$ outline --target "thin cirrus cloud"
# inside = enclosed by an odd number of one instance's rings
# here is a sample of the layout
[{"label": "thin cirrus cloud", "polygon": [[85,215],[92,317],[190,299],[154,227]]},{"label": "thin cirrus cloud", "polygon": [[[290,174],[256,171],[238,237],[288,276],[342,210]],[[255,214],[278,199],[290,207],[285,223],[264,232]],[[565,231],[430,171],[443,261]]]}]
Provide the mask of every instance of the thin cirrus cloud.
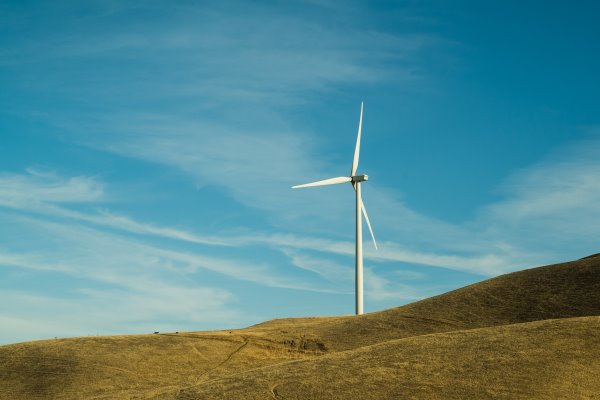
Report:
[{"label": "thin cirrus cloud", "polygon": [[[308,250],[348,256],[353,256],[353,243],[291,234],[263,234],[256,232],[251,235],[205,236],[179,229],[158,226],[137,221],[125,216],[112,213],[105,209],[95,212],[83,212],[71,210],[66,207],[52,204],[58,200],[66,203],[84,200],[98,202],[102,197],[90,195],[90,187],[105,187],[95,179],[85,177],[63,178],[50,173],[43,175],[33,173],[27,174],[3,174],[0,178],[0,184],[18,189],[8,190],[0,200],[0,205],[27,211],[34,211],[49,217],[59,217],[74,221],[93,224],[97,226],[108,227],[131,233],[154,236],[210,246],[237,246],[266,245],[282,249],[289,249]],[[380,251],[371,251],[367,248],[369,258],[376,261],[395,261],[448,268],[486,275],[495,275],[507,267],[507,260],[497,255],[478,255],[460,256],[407,250],[392,241],[387,241]],[[290,283],[273,281],[270,285],[276,285],[290,287]],[[242,279],[250,279],[256,275],[256,271],[250,271]],[[51,189],[53,196],[45,197],[47,187]],[[224,272],[232,269],[221,265],[218,270]],[[21,201],[25,193],[31,201]],[[98,243],[98,238],[90,238],[90,242]],[[73,182],[86,182],[82,185],[73,185]],[[239,277],[242,269],[232,275]],[[433,226],[432,231],[440,229]],[[81,237],[81,232],[75,236]]]},{"label": "thin cirrus cloud", "polygon": [[[0,229],[3,244],[0,250],[0,267],[7,278],[17,274],[22,282],[19,288],[3,288],[0,296],[4,305],[13,303],[14,307],[0,307],[0,320],[8,321],[11,325],[0,334],[0,342],[56,336],[102,333],[124,333],[127,326],[134,331],[142,332],[168,328],[177,330],[184,326],[192,329],[198,326],[226,326],[240,320],[235,297],[230,291],[197,280],[195,269],[204,268],[243,279],[245,275],[257,271],[249,266],[203,257],[192,257],[143,244],[115,234],[103,232],[66,222],[53,222],[40,218],[8,214],[2,211],[0,217],[11,229]],[[37,288],[39,282],[44,282],[44,288]],[[32,325],[41,329],[29,330]]]},{"label": "thin cirrus cloud", "polygon": [[[6,308],[0,314],[0,320],[3,324],[4,328],[0,337],[0,342],[5,342],[40,339],[50,336],[68,336],[115,333],[129,333],[131,328],[138,332],[173,331],[187,325],[189,330],[207,323],[224,326],[240,319],[240,315],[231,305],[231,294],[221,289],[196,287],[192,288],[179,287],[171,285],[161,285],[157,282],[144,282],[147,286],[141,291],[113,289],[81,289],[67,297],[37,293],[21,290],[3,290],[0,294],[0,298],[3,304],[18,304],[18,307]],[[178,304],[176,308],[167,305]]]},{"label": "thin cirrus cloud", "polygon": [[[264,286],[319,291],[319,287],[313,287],[283,276],[267,264],[245,262],[235,258],[220,256],[209,256],[194,252],[177,251],[110,232],[106,232],[80,225],[15,215],[3,215],[3,220],[10,221],[14,231],[20,228],[27,232],[31,238],[42,241],[45,246],[41,251],[23,255],[4,251],[1,259],[5,264],[34,269],[55,270],[113,285],[128,286],[140,279],[140,274],[154,273],[161,274],[166,272],[173,273],[173,277],[191,283],[195,282],[188,277],[201,270],[206,270],[236,279],[256,283]],[[6,243],[10,240],[5,237]]]},{"label": "thin cirrus cloud", "polygon": [[600,161],[597,156],[600,149],[600,137],[597,130],[589,129],[589,134],[587,139],[571,143],[561,149],[557,149],[546,157],[528,168],[516,171],[500,188],[506,199],[482,208],[479,214],[478,223],[485,229],[486,237],[494,238],[522,248],[541,255],[541,259],[559,257],[573,257],[597,250],[597,237],[600,224],[600,182],[597,178],[600,173]]},{"label": "thin cirrus cloud", "polygon": [[41,170],[33,168],[27,168],[27,175],[19,174],[0,173],[0,185],[3,189],[0,193],[0,205],[19,207],[27,205],[31,206],[43,203],[81,203],[105,200],[104,186],[95,178],[79,176],[67,178],[58,177],[54,172]]},{"label": "thin cirrus cloud", "polygon": [[[509,223],[517,223],[521,220],[547,219],[558,213],[566,211],[577,214],[579,211],[588,213],[599,208],[597,200],[600,196],[600,164],[596,153],[600,150],[600,139],[592,138],[570,145],[559,154],[551,154],[536,165],[511,177],[502,187],[503,193],[510,193],[511,198],[503,203],[489,207],[486,211],[494,218],[503,220]],[[593,217],[598,213],[593,213],[588,216]]]},{"label": "thin cirrus cloud", "polygon": [[[343,287],[347,288],[348,293],[353,293],[354,277],[354,269],[345,265],[332,261],[325,260],[321,257],[313,257],[297,251],[287,249],[283,252],[289,257],[292,264],[297,267],[314,273],[329,281],[334,282],[338,285],[343,281]],[[417,300],[425,297],[424,291],[417,290],[409,285],[396,281],[392,281],[376,273],[373,268],[365,268],[365,291],[370,300],[379,301],[390,299],[406,302]],[[411,275],[408,279],[423,278],[423,275]],[[408,276],[403,276],[405,280]]]},{"label": "thin cirrus cloud", "polygon": [[[19,201],[24,195],[14,190],[5,192],[1,202],[3,206],[41,213],[49,217],[58,217],[103,227],[108,227],[131,233],[162,237],[187,242],[211,246],[241,246],[266,245],[281,249],[291,249],[315,251],[352,257],[354,244],[350,242],[284,233],[276,234],[262,234],[256,232],[252,235],[204,236],[178,229],[143,223],[121,215],[114,214],[107,210],[91,213],[75,211],[63,206],[51,204],[58,199],[66,203],[84,199],[97,202],[100,197],[89,195],[91,187],[104,186],[98,182],[85,178],[60,178],[53,174],[39,175],[12,175],[4,174],[1,178],[1,183],[8,187],[16,187],[31,196],[36,193],[46,193],[42,190],[50,187],[53,197],[31,197],[36,201],[30,202]],[[440,267],[491,276],[517,268],[519,260],[514,254],[516,250],[514,246],[496,249],[491,245],[486,245],[466,255],[461,255],[460,251],[442,253],[430,251],[409,250],[410,242],[401,245],[393,241],[384,241],[382,248],[378,251],[371,251],[369,247],[365,249],[370,260],[382,262],[400,262]],[[257,272],[251,269],[237,269],[230,264],[221,264],[215,270],[243,279],[251,279]],[[275,280],[270,285],[286,287],[295,286],[288,283]],[[440,229],[430,222],[429,227],[432,233]],[[205,257],[200,265],[212,265],[216,260],[207,262]],[[492,226],[500,226],[499,222],[487,222]],[[86,182],[86,184],[73,186],[73,182]],[[90,242],[98,243],[98,238],[90,238]],[[490,237],[491,244],[499,239]],[[172,254],[175,260],[183,256]],[[496,236],[501,236],[502,231],[498,229]],[[462,226],[454,229],[466,231]],[[511,201],[495,206],[501,207]],[[81,238],[81,232],[75,235]],[[470,232],[474,237],[477,232]],[[202,258],[196,257],[196,262]],[[12,185],[15,181],[19,185]],[[451,244],[445,246],[452,248]]]},{"label": "thin cirrus cloud", "polygon": [[[429,219],[414,213],[412,218],[404,218],[402,225],[407,232],[422,231],[425,236],[436,238],[439,247],[447,251],[408,250],[415,243],[405,238],[399,241],[385,241],[380,251],[375,252],[366,247],[367,254],[373,261],[392,261],[442,267],[490,276],[515,269],[543,251],[543,243],[533,243],[529,249],[520,245],[519,232],[540,228],[536,216],[545,209],[542,205],[531,208],[531,204],[544,204],[552,209],[554,217],[544,219],[547,231],[556,232],[588,226],[582,219],[589,219],[589,211],[595,209],[599,195],[598,187],[591,178],[599,167],[592,154],[597,142],[589,141],[571,147],[556,157],[556,162],[544,161],[512,177],[505,185],[514,196],[483,208],[480,218],[466,226],[455,226]],[[352,256],[354,245],[350,242],[286,233],[262,234],[258,232],[248,235],[202,235],[184,230],[143,223],[126,216],[115,214],[105,209],[95,212],[74,211],[65,206],[69,203],[86,201],[97,203],[106,197],[104,184],[96,179],[85,177],[60,177],[50,172],[41,172],[30,169],[28,174],[1,174],[0,182],[6,189],[0,197],[0,202],[3,206],[33,211],[137,234],[155,236],[211,246],[235,246],[266,245],[284,249],[315,250],[333,254]],[[482,236],[473,242],[470,251],[454,245],[456,233],[466,237]],[[396,221],[389,218],[380,222],[377,228],[393,232]],[[394,202],[390,201],[373,209],[394,209]],[[590,228],[586,228],[575,240],[584,240]],[[445,244],[439,232],[451,233]],[[553,196],[559,196],[563,202],[553,201]],[[391,211],[388,215],[399,215]]]},{"label": "thin cirrus cloud", "polygon": [[[290,125],[285,116],[284,105],[308,99],[316,93],[339,90],[339,85],[400,80],[404,83],[422,79],[418,60],[425,49],[439,45],[441,39],[425,34],[392,35],[372,29],[356,27],[357,10],[347,7],[347,23],[334,27],[319,16],[324,10],[317,6],[314,19],[266,6],[236,4],[237,13],[227,12],[231,6],[209,3],[201,7],[173,5],[168,13],[178,20],[177,25],[168,18],[138,24],[113,27],[110,18],[85,18],[85,28],[76,35],[58,29],[43,41],[17,38],[12,51],[34,65],[43,61],[49,72],[45,83],[53,92],[73,101],[79,112],[61,116],[60,111],[53,112],[50,121],[73,141],[119,154],[175,167],[186,171],[200,184],[206,183],[224,187],[237,201],[252,207],[271,210],[284,200],[291,210],[310,210],[303,201],[279,190],[322,170],[316,156],[306,157],[310,151],[310,135]],[[89,63],[102,65],[103,69],[96,74]],[[323,215],[335,215],[337,207],[329,207]],[[309,199],[322,199],[321,194],[308,194]],[[395,66],[393,73],[384,68],[392,62]],[[64,78],[65,64],[69,66],[69,76]],[[110,13],[129,11],[127,6]],[[149,5],[149,12],[156,11]]]},{"label": "thin cirrus cloud", "polygon": [[[88,279],[103,285],[110,285],[135,292],[139,292],[139,285],[134,284],[150,273],[151,280],[160,281],[164,280],[163,274],[167,273],[195,287],[199,271],[205,270],[231,278],[269,287],[328,293],[340,293],[338,289],[332,289],[331,286],[287,277],[281,270],[259,260],[254,264],[240,258],[229,256],[206,256],[201,249],[180,250],[176,251],[157,243],[146,243],[149,236],[158,236],[186,242],[221,247],[222,241],[209,240],[187,232],[143,224],[124,217],[116,217],[108,213],[88,214],[37,201],[34,206],[29,203],[20,203],[18,210],[27,212],[34,211],[35,216],[14,215],[3,213],[3,219],[11,228],[11,232],[6,232],[4,243],[10,245],[15,242],[8,237],[24,233],[36,251],[28,250],[24,253],[5,251],[0,252],[0,265],[65,274],[80,279]],[[3,178],[5,183],[11,181],[28,182],[29,186],[20,185],[26,192],[36,192],[37,185],[43,187],[52,186],[54,191],[58,191],[62,182],[65,191],[69,191],[71,179],[60,178],[52,174],[45,175],[50,182],[39,182],[39,176],[12,176],[5,174]],[[101,231],[87,225],[107,227],[128,233],[142,234],[142,238],[129,238],[119,234]],[[9,201],[2,205],[15,209],[15,202]],[[247,245],[241,241],[232,245]],[[78,194],[72,193],[75,198],[80,198]],[[60,200],[69,201],[62,195]],[[171,300],[165,304],[174,304]]]},{"label": "thin cirrus cloud", "polygon": [[[109,13],[99,12],[99,18],[86,17],[80,23],[86,26],[76,35],[57,29],[43,41],[17,37],[11,50],[23,63],[36,65],[43,61],[48,73],[44,85],[68,100],[73,100],[78,112],[63,116],[57,109],[48,119],[70,140],[124,156],[166,165],[184,171],[199,185],[212,185],[223,190],[241,204],[277,215],[270,221],[306,221],[302,217],[316,214],[314,204],[319,204],[320,218],[330,222],[342,220],[341,195],[333,192],[335,197],[319,192],[304,193],[302,197],[292,195],[287,188],[309,177],[319,178],[327,165],[316,156],[317,136],[293,126],[284,115],[285,104],[303,101],[317,93],[339,90],[340,85],[400,81],[406,84],[424,79],[418,63],[424,50],[440,45],[443,40],[430,34],[393,35],[355,24],[364,10],[345,8],[347,15],[337,15],[344,23],[334,27],[321,17],[323,4],[314,9],[315,18],[305,18],[289,11],[258,5],[249,6],[239,3],[235,15],[216,2],[201,7],[174,5],[168,11],[179,23],[161,18],[159,23],[145,21],[135,26],[111,26],[111,16],[130,11],[128,7],[109,7]],[[98,63],[104,67],[98,74],[90,66]],[[65,64],[69,65],[69,78],[64,77]],[[385,68],[394,63],[393,73]]]},{"label": "thin cirrus cloud", "polygon": [[[85,76],[67,80],[75,83],[78,95],[89,91],[96,104],[74,116],[53,115],[51,122],[68,133],[71,140],[121,155],[172,166],[190,174],[198,184],[212,184],[226,189],[239,203],[270,211],[284,203],[288,210],[307,211],[311,208],[303,205],[325,197],[317,193],[306,195],[309,202],[296,198],[280,190],[310,176],[319,176],[323,163],[311,152],[319,141],[308,132],[291,126],[282,110],[285,103],[301,101],[317,92],[335,90],[341,83],[403,79],[407,81],[422,79],[417,66],[420,52],[439,43],[435,37],[428,35],[393,36],[371,30],[333,29],[320,22],[268,13],[257,13],[257,19],[223,15],[225,20],[213,18],[206,24],[152,27],[149,39],[145,31],[113,33],[124,38],[107,40],[99,33],[91,33],[93,39],[77,37],[85,51],[69,45],[66,57],[73,66],[80,62],[87,66],[91,59],[120,59],[125,48],[127,57],[119,63],[119,73],[111,75],[111,82],[91,81]],[[407,71],[397,67],[391,75],[380,69],[391,59],[402,59]],[[165,65],[160,56],[148,57],[147,52],[164,55],[169,60],[180,59],[176,72]],[[148,62],[128,72],[128,58],[132,53]],[[322,215],[336,215],[338,208],[329,206]],[[196,9],[200,18],[212,13]],[[97,41],[105,44],[99,46],[89,45]],[[145,111],[140,112],[138,104],[143,104]],[[160,80],[147,78],[160,75]],[[234,25],[234,30],[222,28]],[[58,36],[55,41],[67,40]],[[319,201],[326,207],[329,202]]]},{"label": "thin cirrus cloud", "polygon": [[[356,84],[386,81],[416,82],[424,78],[418,63],[424,49],[440,45],[444,40],[431,34],[394,35],[359,26],[360,14],[336,12],[339,18],[348,22],[332,26],[322,17],[323,9],[314,8],[314,18],[306,18],[306,6],[300,15],[285,9],[238,2],[235,13],[217,3],[209,3],[198,6],[169,5],[169,18],[151,19],[135,24],[114,24],[112,18],[92,18],[71,21],[69,30],[54,29],[41,41],[34,37],[17,37],[7,51],[12,60],[20,60],[20,64],[37,64],[43,62],[50,71],[48,85],[53,85],[52,79],[62,78],[61,68],[69,64],[70,79],[60,81],[65,84],[56,88],[59,92],[85,99],[87,94],[93,94],[95,103],[109,107],[117,99],[132,99],[137,95],[144,105],[187,100],[184,110],[190,110],[190,100],[205,107],[241,105],[260,101],[263,106],[279,106],[304,100],[316,91],[335,90],[336,85],[352,82]],[[118,68],[118,74],[90,74],[89,61],[102,61],[105,69]],[[121,13],[135,11],[124,8]],[[134,60],[144,60],[143,66]],[[393,63],[394,69],[385,69]],[[150,5],[147,12],[155,11]]]},{"label": "thin cirrus cloud", "polygon": [[[481,206],[474,218],[463,223],[450,223],[415,212],[409,205],[399,200],[397,192],[385,188],[369,187],[366,199],[376,231],[383,232],[379,237],[389,237],[394,238],[377,252],[370,252],[367,245],[366,250],[370,258],[447,267],[491,276],[535,263],[550,262],[580,255],[595,249],[594,236],[597,232],[598,223],[592,223],[600,214],[600,188],[597,177],[600,171],[600,163],[596,157],[600,144],[597,134],[590,132],[589,139],[571,143],[563,148],[557,148],[545,158],[513,173],[507,180],[499,185],[500,199],[493,203]],[[307,243],[306,248],[327,248],[332,251],[349,254],[352,250],[350,244],[329,243]],[[299,246],[303,239],[280,236],[276,239],[290,246]],[[567,244],[571,249],[566,255],[561,248]],[[319,204],[328,204],[324,199],[318,199]],[[311,205],[311,199],[302,198]],[[314,176],[325,176],[322,172]],[[304,238],[307,242],[311,242],[311,238]]]},{"label": "thin cirrus cloud", "polygon": [[[126,330],[141,332],[168,328],[172,330],[207,328],[252,323],[258,318],[247,312],[242,316],[236,295],[208,279],[204,271],[269,287],[303,288],[301,282],[283,277],[267,265],[255,265],[222,257],[210,257],[190,252],[176,251],[115,234],[65,222],[55,222],[0,212],[0,219],[11,227],[10,232],[1,229],[0,267],[6,276],[17,275],[26,280],[19,289],[2,288],[3,305],[15,303],[16,307],[0,307],[0,319],[15,321],[10,329],[12,333],[4,330],[0,336],[0,342],[38,338],[33,331],[22,330],[30,320],[45,326],[37,332],[41,336],[104,333],[121,333]],[[43,289],[35,288],[38,281],[46,281]],[[20,237],[26,238],[27,243],[24,249]],[[40,310],[45,310],[41,317]]]},{"label": "thin cirrus cloud", "polygon": [[107,201],[108,196],[105,190],[105,185],[98,178],[79,176],[66,178],[48,170],[43,172],[29,167],[26,174],[4,173],[0,175],[0,186],[4,189],[0,195],[0,206],[26,211],[36,212],[51,217],[59,217],[118,229],[126,232],[152,235],[180,240],[193,243],[220,246],[228,244],[214,237],[196,235],[182,230],[140,223],[124,216],[114,214],[104,208],[94,212],[81,212],[67,208],[68,204],[81,203],[101,204]]}]

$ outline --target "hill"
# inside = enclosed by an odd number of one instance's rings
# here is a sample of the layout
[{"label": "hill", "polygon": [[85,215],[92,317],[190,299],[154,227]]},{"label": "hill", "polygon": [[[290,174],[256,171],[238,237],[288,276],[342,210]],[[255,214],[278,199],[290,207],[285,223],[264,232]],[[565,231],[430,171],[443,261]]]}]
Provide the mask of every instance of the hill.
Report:
[{"label": "hill", "polygon": [[540,321],[487,328],[411,337],[332,354],[316,359],[286,363],[230,376],[178,392],[177,399],[222,399],[225,392],[230,399],[393,399],[397,398],[426,399],[591,399],[600,394],[600,316]]},{"label": "hill", "polygon": [[285,331],[287,335],[309,335],[320,340],[327,348],[335,350],[346,350],[361,346],[399,338],[426,334],[518,323],[557,318],[600,315],[600,255],[575,261],[524,270],[500,276],[440,295],[400,307],[356,317],[279,319],[252,326],[253,330],[277,338],[278,332]]},{"label": "hill", "polygon": [[[572,262],[530,269],[505,275],[405,306],[361,316],[282,319],[270,321],[240,330],[64,339],[30,342],[0,347],[0,399],[165,398],[351,398],[385,398],[389,393],[397,397],[430,398],[557,398],[582,398],[598,390],[596,382],[600,382],[599,326],[600,304],[600,257],[596,255]],[[547,384],[558,377],[558,373],[565,375],[565,383]]]}]

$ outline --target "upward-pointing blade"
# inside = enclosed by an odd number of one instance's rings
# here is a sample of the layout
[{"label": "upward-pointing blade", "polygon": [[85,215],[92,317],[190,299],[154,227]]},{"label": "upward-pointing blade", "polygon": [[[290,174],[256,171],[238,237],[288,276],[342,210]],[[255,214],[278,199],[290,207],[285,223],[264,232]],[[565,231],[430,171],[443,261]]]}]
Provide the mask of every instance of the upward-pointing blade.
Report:
[{"label": "upward-pointing blade", "polygon": [[378,248],[374,235],[370,222],[367,212],[361,197],[360,201],[362,213],[364,217],[371,235],[376,251]]},{"label": "upward-pointing blade", "polygon": [[352,178],[348,177],[335,177],[337,178],[332,178],[315,182],[300,185],[292,186],[293,189],[300,188],[319,186],[338,184],[347,183],[352,181]]},{"label": "upward-pointing blade", "polygon": [[351,176],[355,176],[358,165],[359,159],[360,148],[361,134],[362,126],[363,106],[363,102],[361,102],[361,108],[359,122],[358,132],[357,139],[352,167],[351,174]]}]

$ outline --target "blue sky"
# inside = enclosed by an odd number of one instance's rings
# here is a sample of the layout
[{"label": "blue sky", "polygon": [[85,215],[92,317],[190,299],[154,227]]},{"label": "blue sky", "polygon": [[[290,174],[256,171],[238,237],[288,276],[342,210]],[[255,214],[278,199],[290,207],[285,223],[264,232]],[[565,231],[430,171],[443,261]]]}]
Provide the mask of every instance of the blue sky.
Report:
[{"label": "blue sky", "polygon": [[370,312],[404,304],[507,272],[581,257],[600,251],[600,150],[599,7],[593,2],[500,2],[345,2],[318,0],[299,2],[175,2],[102,1],[0,2],[0,327],[0,343],[65,336],[236,328],[276,317],[353,314],[354,196],[349,184],[292,192],[292,185],[349,173],[361,100],[365,105],[360,172],[370,174],[362,193],[381,249],[376,251],[365,235],[365,310]]}]

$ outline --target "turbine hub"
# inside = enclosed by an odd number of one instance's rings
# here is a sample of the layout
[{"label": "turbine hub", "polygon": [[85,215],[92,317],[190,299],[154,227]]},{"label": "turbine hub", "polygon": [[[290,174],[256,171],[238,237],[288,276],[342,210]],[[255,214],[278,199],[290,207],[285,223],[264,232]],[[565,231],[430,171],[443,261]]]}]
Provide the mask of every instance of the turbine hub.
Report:
[{"label": "turbine hub", "polygon": [[352,176],[351,178],[353,183],[357,182],[368,181],[368,175],[358,175],[356,176]]}]

